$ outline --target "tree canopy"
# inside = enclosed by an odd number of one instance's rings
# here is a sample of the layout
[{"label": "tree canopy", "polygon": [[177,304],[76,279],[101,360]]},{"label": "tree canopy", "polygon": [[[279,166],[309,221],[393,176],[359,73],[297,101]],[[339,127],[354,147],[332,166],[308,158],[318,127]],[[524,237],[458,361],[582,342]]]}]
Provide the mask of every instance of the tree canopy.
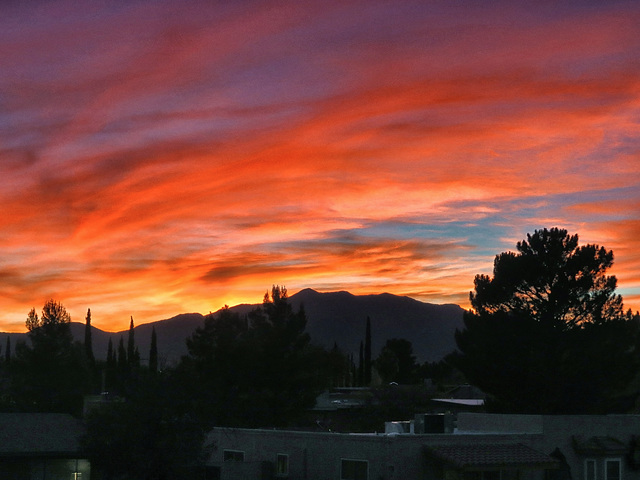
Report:
[{"label": "tree canopy", "polygon": [[616,276],[606,276],[606,272],[613,264],[613,252],[597,245],[578,245],[578,235],[569,235],[565,229],[553,228],[539,230],[527,235],[527,239],[517,243],[517,252],[505,252],[497,255],[494,262],[493,277],[477,275],[474,282],[475,291],[470,294],[471,305],[477,314],[501,312],[529,317],[554,328],[567,329],[586,323],[599,323],[622,317],[622,296],[614,294],[617,284]]},{"label": "tree canopy", "polygon": [[401,384],[412,384],[416,379],[418,366],[416,362],[416,358],[413,354],[413,347],[411,342],[405,339],[393,338],[387,340],[376,360],[376,367],[381,377],[384,382],[395,382]]},{"label": "tree canopy", "polygon": [[218,425],[229,424],[253,426],[270,426],[284,424],[304,409],[311,406],[324,386],[326,378],[320,372],[324,366],[324,350],[312,346],[308,335],[304,331],[306,324],[306,315],[302,306],[296,313],[289,303],[286,288],[275,286],[265,296],[262,305],[243,317],[225,307],[218,315],[209,315],[202,326],[187,341],[189,355],[183,361],[183,368],[188,368],[198,380],[191,383],[199,389],[193,396],[202,400],[203,415]]},{"label": "tree canopy", "polygon": [[616,277],[605,274],[613,263],[613,253],[597,245],[578,245],[578,235],[569,235],[566,230],[555,228],[538,230],[516,245],[516,251],[496,255],[492,277],[477,274],[470,297],[473,310],[464,314],[465,329],[455,334],[459,351],[450,356],[450,361],[462,371],[470,381],[492,396],[491,404],[495,410],[531,413],[602,413],[629,409],[635,393],[627,390],[638,368],[638,319],[623,313],[622,297],[615,293]]},{"label": "tree canopy", "polygon": [[16,409],[24,411],[44,411],[65,412],[77,414],[81,411],[83,394],[87,391],[90,378],[87,363],[87,359],[82,345],[78,342],[74,342],[70,329],[70,317],[62,303],[49,299],[44,305],[39,320],[34,308],[28,313],[26,324],[29,331],[30,344],[22,342],[17,345],[14,359],[11,364],[11,394],[14,400]]}]

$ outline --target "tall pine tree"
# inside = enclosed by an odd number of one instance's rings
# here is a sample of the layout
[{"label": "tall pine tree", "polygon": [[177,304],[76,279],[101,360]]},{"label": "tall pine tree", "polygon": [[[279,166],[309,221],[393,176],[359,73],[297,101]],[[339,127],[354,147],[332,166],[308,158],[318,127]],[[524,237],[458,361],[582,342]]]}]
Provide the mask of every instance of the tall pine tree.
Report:
[{"label": "tall pine tree", "polygon": [[110,336],[108,343],[107,356],[106,360],[105,373],[105,392],[116,388],[117,368],[117,360],[113,345],[112,339]]},{"label": "tall pine tree", "polygon": [[359,350],[358,378],[358,386],[364,386],[364,354],[363,343],[361,340]]},{"label": "tall pine tree", "polygon": [[92,344],[91,316],[91,312],[89,308],[86,316],[85,331],[84,346],[87,359],[91,368],[95,367],[95,358],[93,353]]},{"label": "tall pine tree", "polygon": [[364,352],[364,386],[370,386],[372,378],[371,349],[371,323],[370,318],[371,317],[367,316],[366,325],[366,330]]},{"label": "tall pine tree", "polygon": [[149,356],[149,370],[152,374],[156,374],[158,370],[158,357],[157,342],[157,338],[155,328],[155,326],[152,326],[151,341]]},{"label": "tall pine tree", "polygon": [[131,315],[130,325],[128,333],[127,354],[127,360],[129,367],[133,367],[135,362],[135,350],[134,327],[134,323],[133,318]]},{"label": "tall pine tree", "polygon": [[119,342],[117,356],[117,364],[118,374],[123,378],[127,376],[128,372],[128,367],[127,352],[124,346],[124,341],[121,335]]}]

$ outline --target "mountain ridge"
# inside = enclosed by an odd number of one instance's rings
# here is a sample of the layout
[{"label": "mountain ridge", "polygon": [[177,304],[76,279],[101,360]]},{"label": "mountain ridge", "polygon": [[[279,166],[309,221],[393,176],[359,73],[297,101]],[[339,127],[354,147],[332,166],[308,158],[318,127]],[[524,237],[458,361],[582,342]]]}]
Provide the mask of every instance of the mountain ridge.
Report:
[{"label": "mountain ridge", "polygon": [[[307,287],[288,298],[295,311],[303,304],[307,315],[307,330],[313,343],[329,348],[336,344],[344,352],[358,357],[360,341],[364,341],[367,317],[371,318],[372,353],[375,358],[388,338],[404,338],[412,342],[415,356],[419,362],[439,360],[455,349],[454,331],[463,328],[462,316],[465,310],[454,304],[434,304],[422,302],[413,298],[386,293],[365,295],[355,295],[343,290],[334,292],[319,292]],[[185,341],[204,321],[204,315],[199,313],[183,313],[170,318],[139,325],[134,328],[134,335],[143,363],[147,360],[152,329],[156,327],[160,364],[172,364],[187,352]],[[92,345],[96,358],[105,360],[110,337],[116,352],[121,336],[126,346],[129,329],[116,332],[108,332],[92,326]],[[11,337],[12,349],[20,340],[27,341],[27,333],[0,333],[0,344],[4,350],[7,336]],[[75,340],[84,341],[85,323],[71,322],[71,329]],[[262,304],[240,304],[228,308],[243,316]]]}]

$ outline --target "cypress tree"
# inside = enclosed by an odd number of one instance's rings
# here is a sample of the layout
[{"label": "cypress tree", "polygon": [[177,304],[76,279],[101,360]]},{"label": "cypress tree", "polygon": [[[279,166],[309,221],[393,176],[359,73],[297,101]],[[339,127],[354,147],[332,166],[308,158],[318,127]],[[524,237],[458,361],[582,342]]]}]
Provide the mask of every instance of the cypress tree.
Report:
[{"label": "cypress tree", "polygon": [[155,326],[152,326],[151,341],[149,357],[149,369],[152,374],[156,374],[158,369],[158,359],[157,342],[157,338],[155,328]]},{"label": "cypress tree", "polygon": [[358,386],[364,386],[364,358],[363,347],[363,343],[361,340],[360,344],[359,355],[358,374],[358,378],[357,382]]},{"label": "cypress tree", "polygon": [[357,373],[353,354],[352,352],[349,357],[350,384],[349,386],[354,387],[356,386],[357,382]]},{"label": "cypress tree", "polygon": [[92,348],[92,341],[91,318],[91,312],[89,308],[86,316],[85,331],[85,335],[84,344],[86,356],[90,365],[92,369],[95,364],[95,359]]},{"label": "cypress tree", "polygon": [[367,316],[366,323],[366,331],[364,353],[364,386],[370,386],[372,378],[371,351],[371,323],[370,318],[371,317]]},{"label": "cypress tree", "polygon": [[131,363],[132,368],[139,367],[140,365],[140,353],[137,345],[135,348],[133,360]]},{"label": "cypress tree", "polygon": [[8,365],[11,361],[11,342],[9,334],[7,337],[5,353],[5,363]]},{"label": "cypress tree", "polygon": [[110,337],[108,342],[107,357],[106,359],[105,388],[107,391],[112,388],[115,388],[116,380],[117,361],[113,346],[112,338]]},{"label": "cypress tree", "polygon": [[125,350],[124,343],[122,335],[119,341],[117,357],[117,364],[118,370],[121,375],[126,375],[128,368],[127,355],[127,351]]},{"label": "cypress tree", "polygon": [[134,327],[134,323],[133,318],[131,315],[130,325],[128,335],[127,354],[127,358],[129,366],[134,366],[135,360],[135,350]]},{"label": "cypress tree", "polygon": [[123,336],[121,334],[119,341],[117,352],[117,364],[115,384],[116,386],[116,390],[119,394],[126,395],[127,389],[129,385],[131,370],[128,361],[126,348],[125,348]]},{"label": "cypress tree", "polygon": [[109,338],[108,345],[106,361],[107,366],[115,366],[116,362],[115,356],[113,350],[113,345],[112,340],[113,339]]}]

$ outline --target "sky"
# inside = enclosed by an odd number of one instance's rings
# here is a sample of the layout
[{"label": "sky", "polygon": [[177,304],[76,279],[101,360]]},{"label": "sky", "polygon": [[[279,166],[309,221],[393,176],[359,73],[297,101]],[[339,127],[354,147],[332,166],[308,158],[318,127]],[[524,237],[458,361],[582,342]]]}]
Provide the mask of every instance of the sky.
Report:
[{"label": "sky", "polygon": [[475,274],[491,274],[494,257],[539,228],[561,227],[579,235],[581,244],[596,243],[614,251],[618,288],[627,308],[640,308],[640,2],[424,1],[167,1],[89,2],[37,1],[0,4],[0,331],[24,332],[27,313],[52,298],[63,303],[74,321],[83,322],[90,307],[93,325],[109,332],[127,329],[131,315],[137,325],[189,312],[209,313],[227,304],[258,303],[273,284],[286,286],[290,295],[304,288],[365,294],[389,292],[433,303],[455,303],[467,308]]}]

